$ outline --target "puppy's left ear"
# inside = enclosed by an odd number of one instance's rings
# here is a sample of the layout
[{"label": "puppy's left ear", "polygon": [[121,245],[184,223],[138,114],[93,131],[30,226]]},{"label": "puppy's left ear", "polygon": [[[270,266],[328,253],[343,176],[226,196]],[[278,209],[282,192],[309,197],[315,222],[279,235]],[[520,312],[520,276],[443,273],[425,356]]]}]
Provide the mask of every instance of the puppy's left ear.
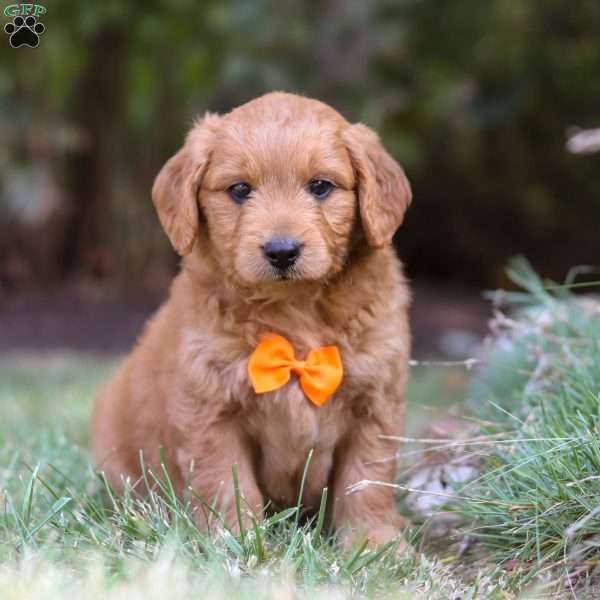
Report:
[{"label": "puppy's left ear", "polygon": [[395,232],[401,224],[406,210],[411,202],[412,194],[409,182],[402,168],[384,149],[376,133],[361,123],[349,126],[342,134],[357,177],[357,191],[361,221],[367,242],[373,247],[382,247],[390,243]]},{"label": "puppy's left ear", "polygon": [[182,256],[191,252],[198,233],[199,222],[198,193],[202,178],[207,168],[214,143],[215,131],[221,117],[207,113],[204,118],[196,122],[186,139],[184,146],[163,166],[154,183],[152,191],[152,198],[161,223],[175,250]]}]

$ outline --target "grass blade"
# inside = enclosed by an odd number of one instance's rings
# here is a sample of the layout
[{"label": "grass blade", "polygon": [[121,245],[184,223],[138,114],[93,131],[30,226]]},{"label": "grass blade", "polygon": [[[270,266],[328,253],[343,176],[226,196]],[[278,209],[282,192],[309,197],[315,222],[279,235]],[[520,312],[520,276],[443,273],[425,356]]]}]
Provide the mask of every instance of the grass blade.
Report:
[{"label": "grass blade", "polygon": [[236,513],[238,524],[239,530],[239,534],[243,544],[245,543],[245,529],[242,517],[241,506],[241,497],[238,473],[236,464],[232,464],[232,472],[234,492],[234,497]]},{"label": "grass blade", "polygon": [[28,541],[59,513],[69,504],[72,502],[72,498],[68,497],[64,497],[56,501],[40,522],[30,531],[27,534],[20,544],[26,543]]},{"label": "grass blade", "polygon": [[316,543],[320,543],[320,538],[326,514],[326,508],[328,492],[328,488],[326,486],[323,490],[315,528],[314,533],[314,538]]},{"label": "grass blade", "polygon": [[295,526],[298,527],[299,520],[301,511],[301,507],[303,496],[305,484],[308,472],[314,451],[315,450],[311,449],[308,454],[305,464],[301,481],[297,504],[297,511],[296,515]]}]

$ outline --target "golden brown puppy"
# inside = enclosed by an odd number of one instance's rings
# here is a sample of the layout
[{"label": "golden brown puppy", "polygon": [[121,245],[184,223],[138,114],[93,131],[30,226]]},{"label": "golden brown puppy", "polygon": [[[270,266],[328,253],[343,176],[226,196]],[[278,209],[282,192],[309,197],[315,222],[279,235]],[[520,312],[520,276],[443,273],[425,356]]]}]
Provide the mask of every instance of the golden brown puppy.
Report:
[{"label": "golden brown puppy", "polygon": [[[230,526],[236,526],[231,465],[236,464],[246,511],[260,516],[268,499],[280,507],[295,505],[308,452],[314,450],[304,489],[303,506],[317,509],[324,486],[330,487],[330,517],[347,542],[366,534],[373,545],[397,537],[400,525],[391,489],[375,485],[346,496],[347,487],[362,480],[394,481],[396,444],[384,437],[402,433],[410,341],[407,319],[408,290],[390,241],[411,199],[410,186],[401,168],[382,147],[375,133],[362,124],[350,124],[328,105],[287,93],[270,93],[221,116],[208,114],[194,125],[182,149],[167,162],[154,183],[153,198],[160,220],[176,251],[185,258],[165,304],[151,320],[136,347],[98,399],[93,420],[93,446],[97,462],[115,488],[122,489],[124,476],[135,482],[140,476],[140,449],[150,467],[159,472],[159,447],[164,447],[173,484],[180,495],[186,483],[209,504],[216,501]],[[248,376],[248,358],[268,331],[286,337],[299,360],[321,346],[334,345],[339,349],[344,371],[342,383],[325,405],[317,406],[306,397],[296,376],[274,392],[255,394]],[[199,527],[207,528],[206,515],[199,504],[195,512]]]}]

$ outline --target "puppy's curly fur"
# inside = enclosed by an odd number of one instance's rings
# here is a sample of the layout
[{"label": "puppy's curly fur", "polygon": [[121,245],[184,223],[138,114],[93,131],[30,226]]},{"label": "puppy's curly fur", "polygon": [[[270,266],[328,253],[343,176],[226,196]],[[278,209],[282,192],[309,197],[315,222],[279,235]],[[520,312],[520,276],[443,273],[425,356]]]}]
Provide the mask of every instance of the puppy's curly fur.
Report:
[{"label": "puppy's curly fur", "polygon": [[[97,400],[93,421],[93,444],[96,461],[114,487],[121,490],[124,476],[136,482],[141,476],[139,454],[159,473],[159,447],[164,447],[172,480],[179,494],[186,483],[210,505],[215,501],[231,527],[236,527],[231,468],[236,463],[246,512],[260,517],[268,500],[282,507],[296,504],[303,469],[310,449],[314,450],[302,500],[307,508],[318,508],[323,487],[330,487],[329,517],[348,541],[365,534],[374,545],[396,537],[401,524],[390,488],[371,487],[347,496],[347,487],[363,479],[393,481],[397,443],[383,437],[402,433],[410,341],[407,317],[409,292],[390,241],[401,222],[412,195],[403,170],[382,147],[376,135],[363,124],[351,124],[322,102],[286,93],[270,93],[221,116],[208,114],[194,125],[182,149],[167,162],[154,183],[153,198],[161,222],[175,249],[185,258],[165,304],[150,321],[136,347]],[[247,373],[248,357],[265,331],[277,332],[290,340],[299,359],[322,345],[338,345],[344,364],[344,380],[332,398],[320,409],[307,401],[295,378],[278,391],[257,395],[252,391]],[[262,249],[267,240],[283,236],[299,241],[302,255],[284,277],[268,263]],[[330,181],[335,186],[325,200],[315,199],[307,185],[315,179]],[[226,190],[242,180],[253,190],[244,203],[235,203]],[[201,503],[195,509],[199,527],[209,527]]]}]

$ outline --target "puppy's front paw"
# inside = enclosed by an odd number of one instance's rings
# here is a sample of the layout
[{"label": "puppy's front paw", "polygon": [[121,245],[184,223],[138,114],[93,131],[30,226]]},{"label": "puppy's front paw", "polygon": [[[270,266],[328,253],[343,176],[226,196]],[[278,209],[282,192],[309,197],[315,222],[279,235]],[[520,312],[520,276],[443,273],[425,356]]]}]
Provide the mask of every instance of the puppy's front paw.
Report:
[{"label": "puppy's front paw", "polygon": [[366,528],[359,528],[344,532],[341,536],[341,543],[343,548],[348,551],[357,547],[367,541],[368,547],[373,549],[393,541],[397,542],[396,553],[401,554],[409,550],[410,546],[401,532],[401,526],[394,524],[383,524]]}]

